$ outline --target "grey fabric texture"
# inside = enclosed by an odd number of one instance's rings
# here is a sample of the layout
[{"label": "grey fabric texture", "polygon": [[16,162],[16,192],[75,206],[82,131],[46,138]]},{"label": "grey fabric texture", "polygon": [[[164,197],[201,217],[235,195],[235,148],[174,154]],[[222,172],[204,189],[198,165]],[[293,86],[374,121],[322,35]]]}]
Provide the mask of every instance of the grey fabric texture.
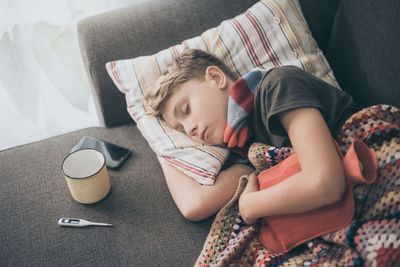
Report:
[{"label": "grey fabric texture", "polygon": [[400,107],[400,66],[399,62],[400,58],[400,22],[399,18],[400,10],[400,1],[396,0],[384,0],[380,1],[368,0],[342,0],[340,4],[338,12],[333,25],[332,33],[327,51],[327,57],[334,71],[336,77],[341,87],[352,95],[356,101],[365,106],[377,104],[390,104]]},{"label": "grey fabric texture", "polygon": [[299,0],[305,18],[311,31],[313,36],[317,42],[321,50],[325,51],[328,45],[329,40],[332,28],[332,24],[335,17],[336,13],[340,0]]},{"label": "grey fabric texture", "polygon": [[[159,163],[135,125],[131,124],[114,128],[91,128],[0,152],[0,175],[1,179],[0,208],[0,238],[0,266],[158,266],[193,266],[208,234],[212,219],[197,223],[187,221],[178,211],[168,191]],[[98,203],[89,205],[81,204],[72,199],[60,169],[63,158],[67,155],[69,150],[84,134],[130,148],[134,153],[119,170],[108,170],[111,181],[111,191],[107,197]],[[58,226],[57,222],[60,217],[73,217],[86,219],[92,221],[113,223],[116,227],[108,228],[93,227],[89,228],[74,228]]]},{"label": "grey fabric texture", "polygon": [[105,69],[106,62],[114,60],[124,59],[153,54],[189,38],[194,37],[211,27],[217,26],[222,20],[231,18],[243,12],[257,1],[253,0],[217,0],[150,0],[142,3],[82,20],[78,25],[78,33],[82,56],[95,93],[98,97],[97,106],[101,114],[101,118],[106,126],[116,126],[132,121],[126,111],[125,98],[117,89],[108,75]]}]

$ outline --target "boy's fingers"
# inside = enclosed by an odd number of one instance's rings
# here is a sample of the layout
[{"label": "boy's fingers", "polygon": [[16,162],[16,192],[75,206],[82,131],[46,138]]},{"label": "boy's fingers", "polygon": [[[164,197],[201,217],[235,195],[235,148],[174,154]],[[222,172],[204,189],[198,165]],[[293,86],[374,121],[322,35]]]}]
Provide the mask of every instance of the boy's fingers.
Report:
[{"label": "boy's fingers", "polygon": [[243,193],[248,193],[258,191],[259,189],[257,176],[258,175],[254,172],[249,175],[249,176],[247,184]]},{"label": "boy's fingers", "polygon": [[256,179],[257,177],[257,172],[255,171],[253,171],[249,176],[250,179]]},{"label": "boy's fingers", "polygon": [[253,183],[253,184],[257,185],[258,188],[258,180],[256,172],[254,172],[250,174],[249,178],[249,182]]}]

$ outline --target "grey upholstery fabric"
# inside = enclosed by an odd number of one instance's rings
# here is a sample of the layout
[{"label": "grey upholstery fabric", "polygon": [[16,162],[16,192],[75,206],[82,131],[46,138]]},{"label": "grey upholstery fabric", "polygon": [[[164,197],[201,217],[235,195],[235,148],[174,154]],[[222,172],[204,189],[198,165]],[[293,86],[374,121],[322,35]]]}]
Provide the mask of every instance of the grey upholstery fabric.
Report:
[{"label": "grey upholstery fabric", "polygon": [[336,17],[334,23],[327,53],[327,57],[333,69],[337,79],[342,88],[352,94],[356,101],[365,106],[376,104],[390,104],[400,107],[400,63],[400,22],[399,18],[400,10],[400,1],[396,0],[384,0],[380,1],[368,0],[342,0]]},{"label": "grey upholstery fabric", "polygon": [[216,26],[223,20],[236,16],[251,6],[256,0],[201,0],[150,0],[140,4],[85,19],[79,23],[78,30],[80,45],[85,65],[94,89],[98,97],[98,106],[102,114],[105,126],[117,126],[131,121],[126,111],[126,106],[124,97],[115,87],[105,70],[105,63],[114,60],[153,54],[172,45],[179,43],[184,40],[198,35],[207,29]]},{"label": "grey upholstery fabric", "polygon": [[321,50],[325,51],[327,47],[329,40],[333,21],[335,17],[336,13],[340,0],[300,0],[300,2],[304,16],[312,33],[313,36],[317,42]]},{"label": "grey upholstery fabric", "polygon": [[[134,125],[130,124],[116,128],[90,128],[1,152],[0,161],[1,190],[0,197],[0,220],[2,225],[0,229],[0,266],[65,266],[69,265],[90,266],[192,266],[195,261],[208,233],[212,219],[198,223],[189,222],[180,215],[169,193],[160,167],[155,155]],[[112,188],[110,194],[97,204],[83,205],[73,200],[69,192],[64,178],[60,171],[61,162],[75,142],[84,134],[128,147],[132,150],[133,154],[118,171],[109,170]],[[57,226],[57,222],[60,217],[75,217],[101,222],[108,222],[116,225],[112,228],[73,228]]]}]

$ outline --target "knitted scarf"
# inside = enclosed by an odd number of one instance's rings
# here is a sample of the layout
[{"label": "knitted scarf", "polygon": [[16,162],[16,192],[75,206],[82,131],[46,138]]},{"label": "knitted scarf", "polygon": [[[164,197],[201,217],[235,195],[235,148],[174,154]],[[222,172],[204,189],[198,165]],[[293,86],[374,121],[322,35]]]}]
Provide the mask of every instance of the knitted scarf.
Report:
[{"label": "knitted scarf", "polygon": [[252,113],[254,105],[254,97],[256,88],[266,71],[261,69],[255,69],[245,75],[234,83],[230,91],[230,95],[228,103],[227,122],[227,126],[224,133],[224,142],[228,148],[243,148],[251,135],[249,128],[248,117]]}]

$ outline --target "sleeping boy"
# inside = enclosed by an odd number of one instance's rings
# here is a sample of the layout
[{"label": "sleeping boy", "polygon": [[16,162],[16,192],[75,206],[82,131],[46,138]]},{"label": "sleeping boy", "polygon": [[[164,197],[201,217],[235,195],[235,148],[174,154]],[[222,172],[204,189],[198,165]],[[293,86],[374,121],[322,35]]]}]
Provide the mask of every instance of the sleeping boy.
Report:
[{"label": "sleeping boy", "polygon": [[258,191],[257,174],[247,165],[235,164],[220,173],[212,187],[199,184],[173,167],[160,160],[170,192],[181,213],[189,220],[197,221],[207,218],[219,210],[232,196],[237,187],[239,176],[251,173],[246,187],[239,200],[240,213],[246,223],[251,224],[261,217],[304,212],[337,202],[341,199],[345,189],[345,177],[342,163],[332,140],[348,117],[360,109],[350,95],[294,66],[284,66],[268,70],[256,69],[240,78],[213,54],[190,48],[174,59],[166,72],[162,75],[154,89],[145,96],[145,108],[150,114],[160,117],[171,127],[186,134],[196,142],[209,145],[222,145],[232,149],[242,148],[248,145],[249,141],[258,141],[273,146],[291,146],[296,153],[302,170],[273,187]]}]

